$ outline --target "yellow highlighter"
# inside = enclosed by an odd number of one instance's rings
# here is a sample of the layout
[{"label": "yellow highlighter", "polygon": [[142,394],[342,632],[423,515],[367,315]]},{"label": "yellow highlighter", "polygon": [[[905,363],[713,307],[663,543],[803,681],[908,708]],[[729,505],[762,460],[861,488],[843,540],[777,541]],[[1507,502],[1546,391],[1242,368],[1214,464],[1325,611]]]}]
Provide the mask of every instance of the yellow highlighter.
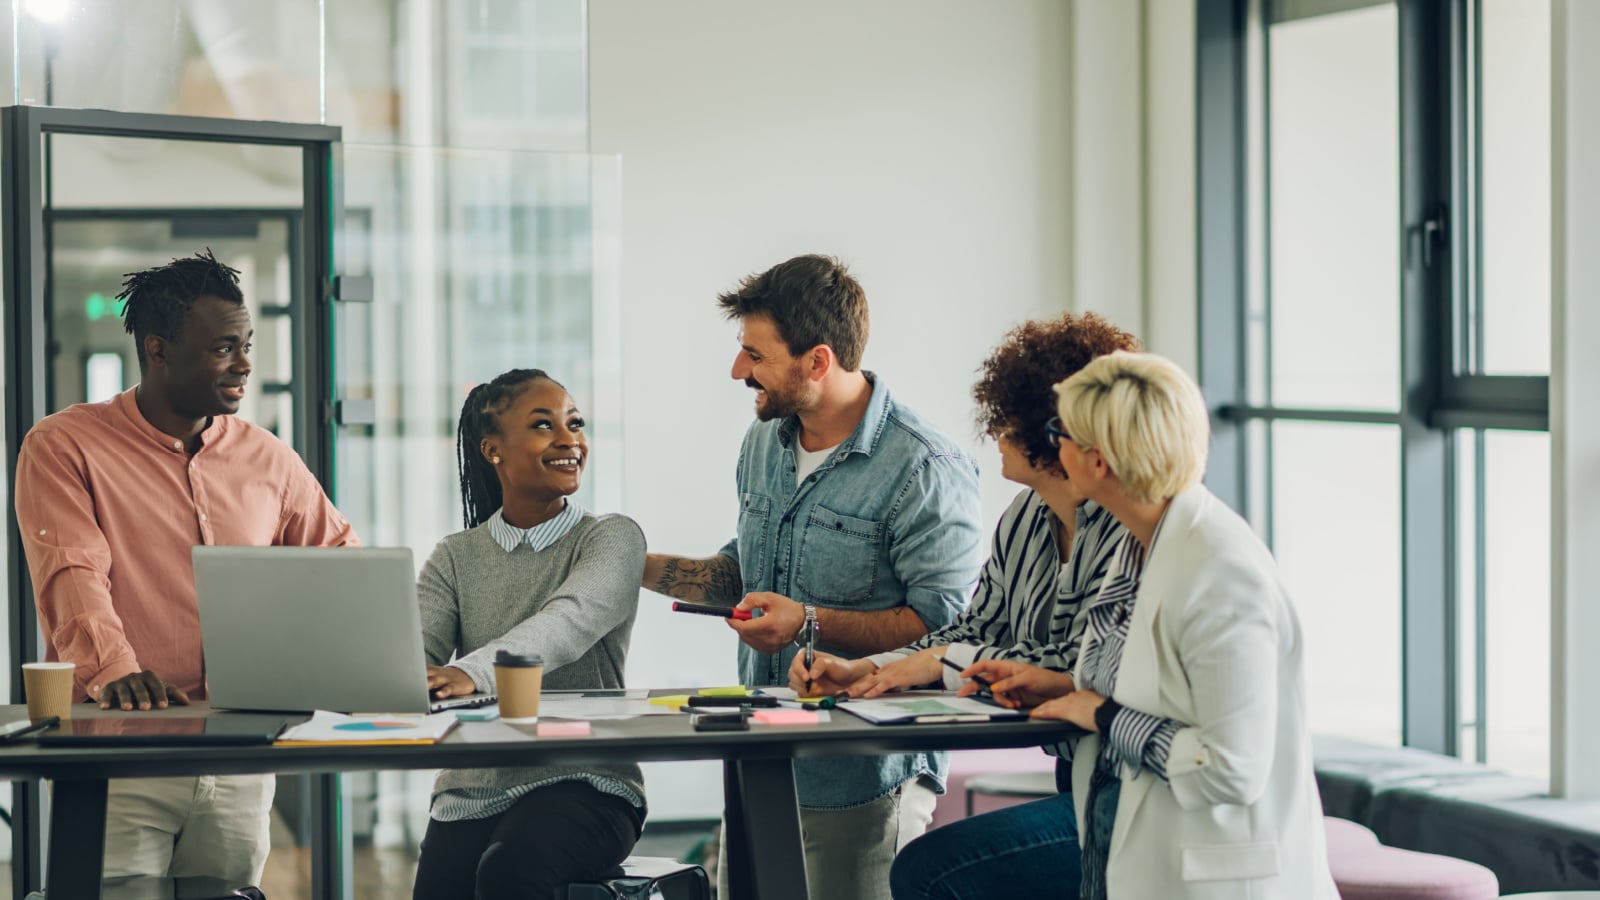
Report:
[{"label": "yellow highlighter", "polygon": [[733,685],[735,686],[703,688],[698,691],[700,696],[715,697],[742,697],[751,695],[751,689],[741,685]]}]

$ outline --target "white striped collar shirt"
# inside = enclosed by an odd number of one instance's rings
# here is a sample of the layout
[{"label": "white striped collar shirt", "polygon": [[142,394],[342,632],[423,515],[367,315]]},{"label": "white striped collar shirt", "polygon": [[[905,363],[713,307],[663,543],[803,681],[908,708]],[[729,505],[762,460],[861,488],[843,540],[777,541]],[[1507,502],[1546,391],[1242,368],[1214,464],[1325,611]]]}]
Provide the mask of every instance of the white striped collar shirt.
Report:
[{"label": "white striped collar shirt", "polygon": [[562,511],[549,520],[526,529],[519,528],[506,522],[503,516],[503,507],[495,511],[486,523],[491,536],[508,554],[524,543],[537,553],[560,540],[580,521],[584,513],[581,507],[568,498]]}]

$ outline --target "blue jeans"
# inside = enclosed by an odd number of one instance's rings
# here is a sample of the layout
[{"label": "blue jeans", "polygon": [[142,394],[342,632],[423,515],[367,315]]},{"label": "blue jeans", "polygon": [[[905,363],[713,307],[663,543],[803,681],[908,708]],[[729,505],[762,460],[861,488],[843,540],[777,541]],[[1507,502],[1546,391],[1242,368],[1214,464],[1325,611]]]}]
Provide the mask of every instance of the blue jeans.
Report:
[{"label": "blue jeans", "polygon": [[894,900],[986,900],[990,898],[1077,897],[1081,877],[1078,832],[1071,793],[1062,794],[969,818],[938,828],[909,843],[897,856],[891,869],[890,882]]}]

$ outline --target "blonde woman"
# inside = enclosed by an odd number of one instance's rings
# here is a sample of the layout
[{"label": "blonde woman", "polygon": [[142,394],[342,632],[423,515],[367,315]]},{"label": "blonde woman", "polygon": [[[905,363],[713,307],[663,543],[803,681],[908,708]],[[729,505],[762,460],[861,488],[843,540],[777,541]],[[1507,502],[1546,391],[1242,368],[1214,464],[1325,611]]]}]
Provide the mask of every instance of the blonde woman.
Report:
[{"label": "blonde woman", "polygon": [[[1073,757],[1073,790],[1083,846],[1081,896],[1093,900],[1131,898],[1338,898],[1327,863],[1306,719],[1301,630],[1268,550],[1244,521],[1201,485],[1210,434],[1206,409],[1196,384],[1173,363],[1155,355],[1119,352],[1096,360],[1057,386],[1059,418],[1047,426],[1068,477],[1086,497],[1109,510],[1126,529],[1097,597],[1084,606],[1085,634],[1075,673],[1076,690],[1038,706],[1033,716],[1068,720],[1085,730]],[[982,673],[993,664],[981,661],[967,671]],[[1001,677],[994,686],[999,694],[1011,679]],[[992,674],[1020,677],[996,666]]]}]

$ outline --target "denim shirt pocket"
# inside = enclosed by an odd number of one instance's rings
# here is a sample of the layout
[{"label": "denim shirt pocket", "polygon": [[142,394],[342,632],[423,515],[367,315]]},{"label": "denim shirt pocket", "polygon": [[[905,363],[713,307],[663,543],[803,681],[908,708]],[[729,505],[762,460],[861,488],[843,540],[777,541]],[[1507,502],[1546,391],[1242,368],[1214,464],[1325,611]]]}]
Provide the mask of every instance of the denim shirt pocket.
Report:
[{"label": "denim shirt pocket", "polygon": [[768,557],[771,551],[768,545],[770,521],[771,499],[765,495],[746,493],[741,493],[737,531],[740,568],[743,585],[746,592],[758,590],[767,575]]},{"label": "denim shirt pocket", "polygon": [[819,504],[814,507],[808,519],[801,542],[801,553],[796,582],[799,594],[803,601],[831,605],[867,603],[874,597],[884,530],[883,523],[837,513]]}]

